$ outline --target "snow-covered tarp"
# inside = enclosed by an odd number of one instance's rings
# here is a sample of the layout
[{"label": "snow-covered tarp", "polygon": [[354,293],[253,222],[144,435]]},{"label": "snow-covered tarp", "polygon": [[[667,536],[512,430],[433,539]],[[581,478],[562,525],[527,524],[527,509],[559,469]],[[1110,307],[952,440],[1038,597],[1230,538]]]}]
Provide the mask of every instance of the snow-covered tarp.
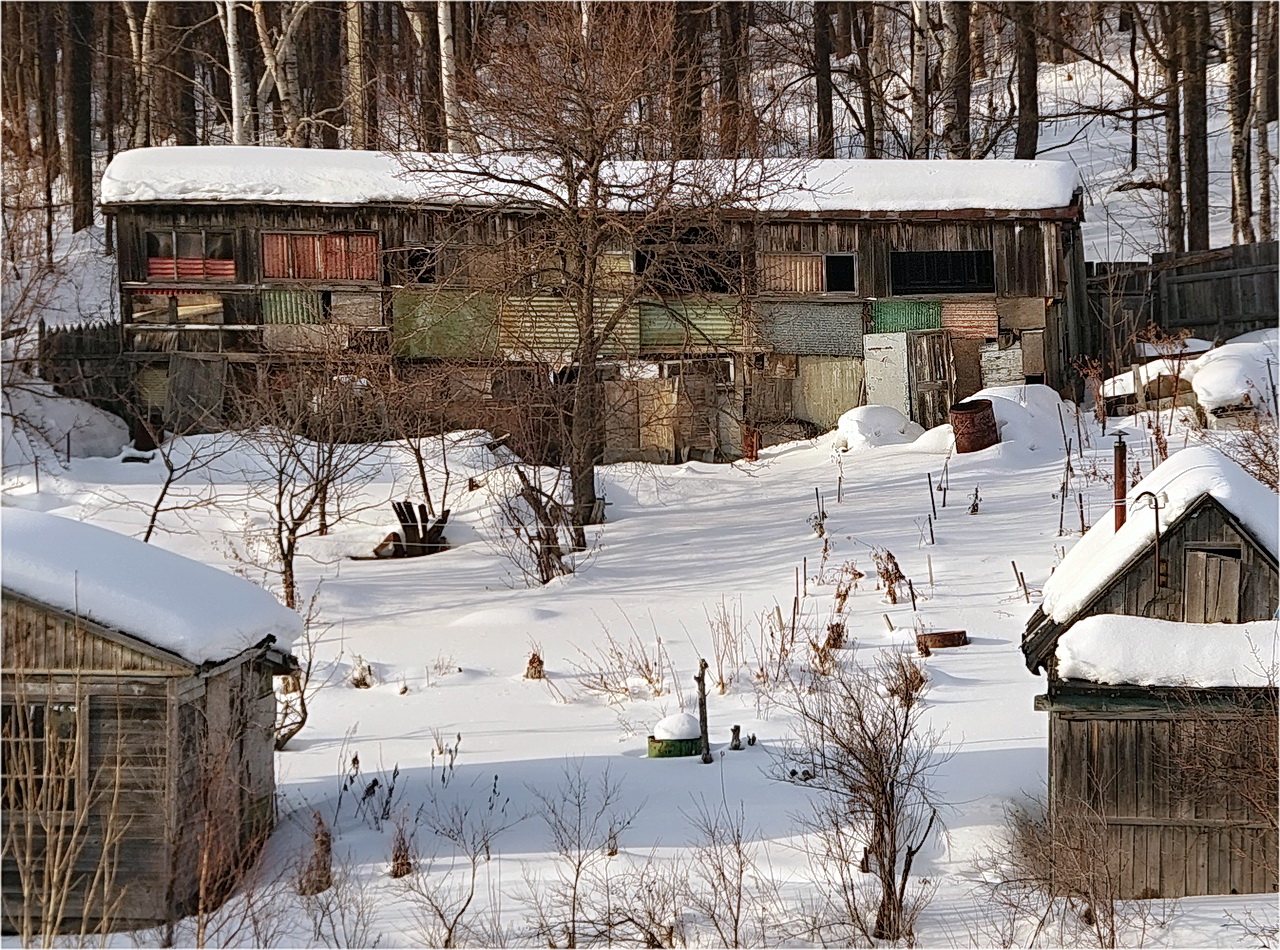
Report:
[{"label": "snow-covered tarp", "polygon": [[1057,647],[1058,675],[1066,678],[1113,685],[1216,687],[1261,687],[1276,684],[1276,667],[1280,659],[1280,621],[1272,620],[1238,624],[1192,624],[1148,618],[1105,614],[1082,619],[1060,638]]},{"label": "snow-covered tarp", "polygon": [[1154,543],[1155,519],[1148,508],[1149,498],[1135,504],[1134,499],[1148,490],[1161,499],[1158,515],[1162,533],[1205,493],[1215,498],[1249,530],[1263,548],[1275,555],[1280,546],[1280,498],[1220,452],[1206,446],[1193,446],[1174,454],[1128,490],[1128,518],[1117,532],[1109,512],[1095,524],[1070,551],[1043,587],[1043,612],[1057,623],[1068,623],[1138,553]]},{"label": "snow-covered tarp", "polygon": [[269,592],[229,573],[101,527],[42,512],[5,508],[0,519],[0,541],[3,545],[0,580],[5,589],[56,608],[76,613],[103,626],[121,631],[197,664],[229,658],[273,636],[276,646],[288,652],[304,627],[298,614],[280,604]]},{"label": "snow-covered tarp", "polygon": [[1201,407],[1207,411],[1235,406],[1274,406],[1277,382],[1280,378],[1280,330],[1270,329],[1246,334],[1206,353],[1194,362],[1191,383]]},{"label": "snow-covered tarp", "polygon": [[[169,201],[239,201],[327,204],[473,202],[525,198],[540,204],[559,191],[557,168],[546,160],[520,156],[481,158],[434,154],[241,146],[139,148],[116,155],[102,178],[101,199],[105,205]],[[648,194],[667,199],[686,190],[691,201],[713,199],[716,193],[735,196],[752,207],[776,212],[843,211],[1043,210],[1069,207],[1078,179],[1073,164],[1038,160],[830,160],[808,161],[767,159],[758,161],[706,161],[694,163],[610,162],[603,177],[615,185],[614,206],[639,206]]]},{"label": "snow-covered tarp", "polygon": [[833,448],[838,451],[858,451],[881,446],[911,443],[924,433],[923,427],[907,418],[895,408],[879,405],[867,405],[853,408],[844,413],[838,421]]}]

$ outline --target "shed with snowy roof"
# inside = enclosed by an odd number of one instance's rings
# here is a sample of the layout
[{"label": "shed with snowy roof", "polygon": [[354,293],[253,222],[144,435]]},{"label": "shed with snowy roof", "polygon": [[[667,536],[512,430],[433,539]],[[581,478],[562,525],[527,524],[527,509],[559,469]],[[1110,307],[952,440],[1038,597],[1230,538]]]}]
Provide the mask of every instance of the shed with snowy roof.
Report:
[{"label": "shed with snowy roof", "polygon": [[1111,517],[1093,527],[1067,555],[1044,587],[1044,601],[1029,620],[1021,648],[1031,672],[1047,672],[1048,688],[1036,707],[1049,713],[1049,804],[1053,826],[1063,837],[1054,850],[1096,847],[1095,861],[1061,860],[1064,875],[1090,868],[1091,884],[1118,898],[1175,897],[1208,894],[1275,892],[1277,888],[1277,667],[1280,662],[1277,579],[1278,498],[1235,463],[1209,447],[1193,447],[1174,454],[1128,491],[1128,517],[1117,527]]},{"label": "shed with snowy roof", "polygon": [[220,905],[254,857],[274,822],[274,677],[297,669],[289,651],[302,621],[266,591],[227,573],[106,529],[45,513],[5,508],[2,519],[3,703],[3,927],[10,933],[98,932],[152,925]]}]

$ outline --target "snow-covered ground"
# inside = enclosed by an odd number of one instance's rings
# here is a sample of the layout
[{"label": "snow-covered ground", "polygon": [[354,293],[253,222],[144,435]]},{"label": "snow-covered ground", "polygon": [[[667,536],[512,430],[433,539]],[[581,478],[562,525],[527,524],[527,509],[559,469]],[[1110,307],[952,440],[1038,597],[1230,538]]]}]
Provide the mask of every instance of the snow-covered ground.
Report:
[{"label": "snow-covered ground", "polygon": [[[429,826],[457,803],[477,823],[503,827],[481,863],[478,896],[466,915],[475,943],[529,942],[529,894],[546,889],[557,868],[542,800],[562,801],[573,774],[597,797],[607,780],[617,786],[616,814],[638,813],[617,835],[618,856],[600,861],[611,875],[650,859],[672,872],[695,840],[698,809],[741,811],[761,868],[779,887],[786,917],[815,895],[796,822],[813,792],[772,778],[773,758],[793,728],[791,714],[771,701],[760,671],[777,665],[776,646],[798,603],[793,666],[803,668],[836,612],[835,584],[846,562],[865,574],[847,601],[845,663],[869,663],[881,649],[913,651],[916,629],[965,629],[971,643],[921,660],[929,679],[924,718],[951,751],[934,782],[946,827],[916,860],[916,874],[938,886],[917,927],[917,946],[984,946],[1000,939],[976,862],[1001,846],[1005,807],[1042,793],[1046,771],[1047,717],[1032,708],[1046,682],[1028,673],[1019,649],[1021,633],[1047,579],[1081,533],[1075,493],[1083,495],[1086,524],[1109,516],[1110,444],[1088,415],[1050,405],[1046,389],[999,391],[1005,443],[973,455],[951,456],[945,428],[904,444],[881,444],[869,427],[855,452],[832,451],[841,433],[767,449],[756,464],[612,465],[599,470],[608,510],[575,574],[533,589],[503,552],[496,502],[503,480],[488,473],[494,462],[481,433],[461,433],[450,451],[450,550],[423,559],[356,562],[395,526],[387,501],[412,495],[417,469],[401,445],[381,446],[360,501],[370,507],[305,545],[300,577],[305,601],[315,594],[317,691],[309,724],[278,758],[280,824],[262,860],[258,887],[292,879],[309,846],[314,812],[328,823],[350,915],[345,937],[320,929],[286,884],[274,904],[283,919],[282,944],[412,946],[436,941],[406,885],[425,880],[448,890],[462,885],[460,858]],[[76,458],[61,472],[9,474],[3,504],[60,513],[140,537],[162,476],[159,463],[126,463],[120,458]],[[231,445],[206,471],[225,504],[163,514],[156,544],[220,567],[245,573],[267,514],[247,489],[261,463],[244,446]],[[1242,914],[1275,920],[1275,896],[1194,898],[1155,909],[1168,918],[1124,939],[1156,946],[1247,946]],[[712,664],[709,719],[715,761],[646,758],[646,737],[663,717],[696,710],[693,676],[699,656]],[[360,796],[372,778],[395,788],[390,814],[411,833],[417,871],[400,881],[388,876],[396,820],[384,821]],[[875,576],[872,547],[890,549],[913,584],[917,603],[888,604]],[[1140,419],[1112,420],[1129,428],[1132,463],[1145,475],[1153,467]],[[713,625],[735,631],[737,657],[718,662]],[[706,945],[715,939],[692,911],[685,919],[685,939]],[[224,437],[201,436],[176,445],[176,455],[208,451]],[[1068,505],[1060,506],[1066,438],[1073,442]],[[546,681],[523,678],[534,649],[545,660]],[[757,741],[736,752],[726,749],[733,724]],[[814,533],[815,488],[826,510],[825,539]],[[364,690],[350,684],[352,670],[366,665],[374,682]],[[630,652],[648,657],[648,670],[609,657]],[[1042,940],[1051,946],[1081,938],[1056,929]],[[777,922],[773,941],[805,942]],[[246,946],[265,940],[261,931],[233,938]],[[1175,429],[1169,445],[1183,449],[1187,434]],[[361,773],[344,791],[356,754]],[[179,485],[179,497],[208,489]]]}]

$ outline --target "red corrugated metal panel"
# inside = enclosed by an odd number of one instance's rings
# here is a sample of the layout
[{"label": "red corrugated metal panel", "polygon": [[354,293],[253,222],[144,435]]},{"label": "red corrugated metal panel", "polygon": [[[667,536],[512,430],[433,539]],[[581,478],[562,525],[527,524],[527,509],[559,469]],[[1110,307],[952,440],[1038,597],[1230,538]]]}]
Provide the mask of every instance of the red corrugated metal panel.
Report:
[{"label": "red corrugated metal panel", "polygon": [[290,276],[289,261],[289,235],[278,233],[263,233],[262,238],[262,272],[264,277],[271,278],[286,278]]},{"label": "red corrugated metal panel", "polygon": [[305,234],[290,235],[292,258],[292,268],[289,276],[299,279],[318,279],[322,276],[321,235]]},{"label": "red corrugated metal panel", "polygon": [[326,234],[321,238],[323,258],[323,273],[326,278],[338,280],[348,279],[349,269],[347,247],[347,235],[341,234]]},{"label": "red corrugated metal panel", "polygon": [[174,258],[160,257],[152,257],[147,259],[147,279],[172,279],[176,277],[176,267]]},{"label": "red corrugated metal panel", "polygon": [[375,281],[380,279],[378,260],[378,235],[365,233],[349,235],[348,253],[349,279]]},{"label": "red corrugated metal panel", "polygon": [[202,279],[205,275],[204,259],[199,258],[179,258],[176,260],[177,268],[177,275],[179,279]]},{"label": "red corrugated metal panel", "polygon": [[236,275],[235,266],[235,261],[231,259],[207,259],[205,262],[205,272],[207,277],[213,279],[234,279]]},{"label": "red corrugated metal panel", "polygon": [[994,300],[942,301],[941,326],[956,337],[982,339],[998,337],[998,315]]}]

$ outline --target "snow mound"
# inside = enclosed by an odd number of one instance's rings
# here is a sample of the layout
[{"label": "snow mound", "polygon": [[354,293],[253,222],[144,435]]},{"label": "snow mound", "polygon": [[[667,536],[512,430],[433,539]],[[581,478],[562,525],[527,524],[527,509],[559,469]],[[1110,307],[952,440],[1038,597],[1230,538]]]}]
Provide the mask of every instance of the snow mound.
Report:
[{"label": "snow mound", "polygon": [[129,439],[128,429],[122,420],[81,400],[59,396],[48,382],[27,377],[7,380],[0,398],[3,408],[3,459],[5,468],[31,464],[38,459],[43,468],[52,469],[66,461],[65,455],[69,434],[71,457],[116,457]]},{"label": "snow mound", "polygon": [[551,609],[535,607],[497,607],[473,612],[465,615],[449,623],[449,627],[472,626],[485,626],[497,629],[513,629],[532,626],[559,617],[559,612]]},{"label": "snow mound", "polygon": [[1241,624],[1189,624],[1149,618],[1103,614],[1082,619],[1060,638],[1057,647],[1058,672],[1061,677],[1111,685],[1218,687],[1274,685],[1274,667],[1280,659],[1280,622],[1272,620]]},{"label": "snow mound", "polygon": [[1197,359],[1192,365],[1191,384],[1201,407],[1206,411],[1241,405],[1273,405],[1275,397],[1277,380],[1280,376],[1280,330],[1271,329],[1247,334],[1210,351]]},{"label": "snow mound", "polygon": [[100,527],[46,513],[6,508],[0,525],[3,587],[8,591],[81,616],[112,629],[119,630],[196,664],[227,659],[270,638],[286,652],[304,629],[300,615],[280,604],[269,592],[231,574]]},{"label": "snow mound", "polygon": [[920,437],[913,441],[905,451],[916,453],[947,454],[954,450],[955,440],[953,427],[949,424],[942,424],[926,431]]},{"label": "snow mound", "polygon": [[666,717],[655,724],[653,731],[653,738],[659,740],[679,740],[699,738],[701,734],[699,720],[691,714],[685,713],[679,713]]},{"label": "snow mound", "polygon": [[1062,448],[1062,425],[1069,408],[1052,388],[1040,384],[1015,386],[990,387],[976,393],[967,400],[990,399],[995,414],[1001,443],[1017,443],[1027,450],[1036,451],[1043,447],[1053,450]]},{"label": "snow mound", "polygon": [[1125,524],[1115,532],[1113,518],[1105,515],[1076,543],[1044,585],[1042,610],[1057,623],[1065,623],[1074,618],[1129,560],[1154,542],[1155,522],[1145,499],[1140,506],[1132,501],[1143,492],[1165,495],[1158,512],[1161,533],[1165,531],[1205,493],[1215,498],[1253,534],[1261,546],[1275,555],[1280,545],[1280,498],[1233,461],[1207,446],[1193,446],[1174,454],[1128,490],[1129,510]]},{"label": "snow mound", "polygon": [[859,451],[880,446],[912,443],[926,431],[918,424],[909,420],[899,411],[891,407],[876,405],[867,405],[854,408],[843,414],[838,421],[833,449],[839,451]]}]

